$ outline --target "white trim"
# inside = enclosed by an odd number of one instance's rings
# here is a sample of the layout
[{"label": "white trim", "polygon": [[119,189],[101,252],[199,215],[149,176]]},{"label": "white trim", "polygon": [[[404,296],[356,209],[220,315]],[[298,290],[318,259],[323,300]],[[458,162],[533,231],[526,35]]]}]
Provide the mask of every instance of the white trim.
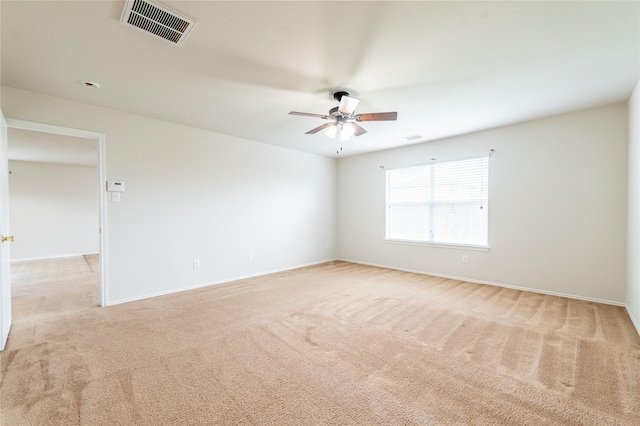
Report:
[{"label": "white trim", "polygon": [[105,134],[96,132],[58,126],[42,123],[6,118],[7,123],[7,127],[55,134],[90,139],[98,143],[98,179],[97,183],[98,187],[99,201],[98,212],[100,271],[101,280],[100,289],[100,305],[105,306],[108,299],[108,289],[107,264],[108,260],[107,251],[107,233],[106,226],[107,222],[106,201],[106,192],[103,184],[106,180],[106,157],[105,152],[106,142],[106,138]]},{"label": "white trim", "polygon": [[640,335],[640,321],[634,317],[630,308],[628,304],[626,304],[625,307],[627,312],[639,335]]},{"label": "white trim", "polygon": [[241,280],[275,273],[288,271],[305,267],[312,266],[339,260],[340,259],[335,258],[284,268],[260,272],[260,273],[246,275],[229,278],[217,281],[203,283],[160,292],[150,293],[150,294],[124,299],[109,302],[106,306],[110,306],[142,300],[160,296],[168,295],[181,292],[212,286],[219,285]]},{"label": "white trim", "polygon": [[416,270],[353,260],[340,258],[334,258],[295,266],[235,277],[217,281],[203,283],[191,286],[182,287],[178,289],[169,290],[110,302],[104,306],[110,306],[142,300],[206,287],[210,286],[219,285],[250,278],[312,266],[335,261],[340,261],[401,271],[461,281],[495,286],[505,288],[542,294],[572,299],[616,306],[625,307],[632,321],[640,333],[640,325],[631,314],[629,308],[624,303],[606,300],[562,293],[545,291],[541,290],[486,281],[448,275],[432,273]]},{"label": "white trim", "polygon": [[[1,250],[0,264],[0,351],[5,349],[12,326],[12,312],[11,279],[10,244],[8,244]],[[8,155],[8,128],[5,117],[0,107],[0,153],[2,154],[0,160],[0,194],[2,211],[1,214],[6,214],[10,212],[8,196],[9,178]],[[10,219],[8,215],[2,219],[2,232],[10,234]]]},{"label": "white trim", "polygon": [[517,286],[467,278],[415,270],[386,265],[365,262],[348,259],[337,259],[347,262],[372,266],[419,274],[455,280],[488,285],[511,289],[536,293],[567,298],[617,306],[624,307],[626,303],[575,295],[547,291],[525,287]]},{"label": "white trim", "polygon": [[52,125],[43,123],[33,122],[10,118],[6,118],[7,124],[8,127],[43,132],[89,139],[99,139],[100,136],[104,136],[104,134],[95,132]]},{"label": "white trim", "polygon": [[384,243],[403,244],[407,245],[428,246],[442,248],[459,249],[463,250],[482,251],[490,251],[490,246],[479,246],[459,244],[447,243],[428,242],[396,239],[385,238]]},{"label": "white trim", "polygon": [[37,257],[27,258],[13,259],[12,258],[11,263],[18,262],[23,262],[43,260],[52,259],[60,259],[64,258],[77,257],[86,255],[97,254],[95,253],[81,253],[75,254],[71,253],[73,254],[66,254],[51,256]]}]

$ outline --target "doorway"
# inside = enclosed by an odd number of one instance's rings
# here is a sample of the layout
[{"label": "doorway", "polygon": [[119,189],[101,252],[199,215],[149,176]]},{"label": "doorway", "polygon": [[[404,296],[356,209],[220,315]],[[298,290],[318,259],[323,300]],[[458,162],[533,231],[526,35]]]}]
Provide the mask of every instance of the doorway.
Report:
[{"label": "doorway", "polygon": [[[75,182],[93,180],[93,192],[90,185],[87,191],[97,194],[97,204],[93,204],[94,211],[89,213],[95,221],[88,224],[86,220],[79,221],[69,228],[77,234],[49,235],[45,230],[25,229],[23,234],[33,233],[29,237],[30,249],[16,250],[18,256],[36,258],[47,257],[38,255],[58,251],[58,257],[67,263],[87,260],[87,264],[98,269],[99,281],[99,306],[107,306],[106,265],[106,251],[105,206],[103,182],[105,182],[104,152],[105,138],[104,134],[26,121],[7,119],[9,153],[9,162],[14,161],[14,169],[35,170],[41,174],[61,173],[60,179],[41,183],[50,202],[54,202],[57,196],[62,202],[56,207],[49,208],[45,205],[41,210],[48,210],[42,214],[57,215],[54,222],[64,223],[65,209],[77,208],[80,194],[76,194],[76,200],[64,203],[65,186]],[[28,263],[31,267],[38,264],[57,265],[61,261],[47,262]],[[87,256],[77,255],[72,247],[78,250],[91,251]],[[10,180],[18,182],[19,177],[10,170]],[[86,181],[83,188],[74,192],[87,192]],[[32,209],[21,206],[24,210],[21,216]],[[24,137],[28,143],[16,141]],[[18,145],[16,150],[12,149],[14,141]],[[65,256],[65,250],[70,251],[69,256]],[[14,226],[13,233],[18,234]],[[18,257],[12,255],[12,261]],[[17,242],[21,238],[16,235]],[[11,196],[11,183],[9,191]],[[95,241],[97,235],[97,247]]]}]

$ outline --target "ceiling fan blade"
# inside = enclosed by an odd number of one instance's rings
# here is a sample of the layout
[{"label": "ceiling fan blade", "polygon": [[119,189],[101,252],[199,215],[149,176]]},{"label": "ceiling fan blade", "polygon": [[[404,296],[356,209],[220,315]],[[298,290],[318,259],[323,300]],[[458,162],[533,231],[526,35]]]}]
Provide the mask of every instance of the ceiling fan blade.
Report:
[{"label": "ceiling fan blade", "polygon": [[332,123],[326,123],[313,129],[305,133],[306,134],[314,134],[323,130],[329,127],[335,125]]},{"label": "ceiling fan blade", "polygon": [[349,115],[353,113],[360,100],[346,95],[342,95],[338,109],[339,112],[345,114]]},{"label": "ceiling fan blade", "polygon": [[295,115],[302,116],[315,117],[324,119],[328,119],[332,117],[326,116],[328,115],[309,113],[292,111],[288,113],[290,114],[288,115]]},{"label": "ceiling fan blade", "polygon": [[362,127],[354,122],[351,122],[350,125],[355,129],[354,136],[356,136],[356,137],[361,135],[367,133],[367,130],[366,130]]},{"label": "ceiling fan blade", "polygon": [[355,120],[360,122],[367,121],[393,121],[397,119],[397,112],[383,112],[379,113],[369,113],[359,114],[355,116]]}]

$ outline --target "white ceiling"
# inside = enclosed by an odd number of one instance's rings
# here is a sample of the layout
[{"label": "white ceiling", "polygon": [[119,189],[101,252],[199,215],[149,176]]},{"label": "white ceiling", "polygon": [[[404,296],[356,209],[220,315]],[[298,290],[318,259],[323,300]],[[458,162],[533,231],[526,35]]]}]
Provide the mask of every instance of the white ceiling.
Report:
[{"label": "white ceiling", "polygon": [[[369,133],[344,143],[344,156],[466,133],[528,120],[627,100],[640,76],[640,1],[565,2],[383,2],[284,1],[278,2],[164,1],[160,3],[198,22],[181,48],[120,24],[124,1],[1,1],[1,81],[3,85],[170,121],[247,139],[333,157],[338,145],[322,133],[307,136],[303,133],[323,123],[320,119],[287,115],[291,110],[325,114],[337,103],[330,96],[338,87],[361,99],[356,113],[398,111],[398,121],[362,123]],[[80,84],[81,80],[96,81],[102,88],[90,89]],[[403,138],[417,133],[423,138],[410,142]]]}]

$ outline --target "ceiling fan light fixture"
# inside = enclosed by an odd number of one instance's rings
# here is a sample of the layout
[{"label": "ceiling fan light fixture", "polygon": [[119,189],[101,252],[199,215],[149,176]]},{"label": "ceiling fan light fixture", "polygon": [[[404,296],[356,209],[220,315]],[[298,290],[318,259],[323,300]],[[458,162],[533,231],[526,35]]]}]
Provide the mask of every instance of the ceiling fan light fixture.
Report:
[{"label": "ceiling fan light fixture", "polygon": [[342,125],[342,128],[340,134],[340,139],[343,140],[347,140],[352,137],[355,133],[355,129],[351,124],[347,123]]},{"label": "ceiling fan light fixture", "polygon": [[335,125],[333,125],[329,127],[325,133],[326,135],[332,139],[335,139],[337,132],[337,126]]},{"label": "ceiling fan light fixture", "polygon": [[338,139],[342,141],[349,140],[355,133],[355,128],[351,124],[347,123],[339,123],[333,125],[328,128],[325,134],[332,139]]},{"label": "ceiling fan light fixture", "polygon": [[348,95],[344,95],[341,97],[340,104],[338,110],[341,114],[348,115],[353,113],[360,100],[356,98],[350,97]]}]

